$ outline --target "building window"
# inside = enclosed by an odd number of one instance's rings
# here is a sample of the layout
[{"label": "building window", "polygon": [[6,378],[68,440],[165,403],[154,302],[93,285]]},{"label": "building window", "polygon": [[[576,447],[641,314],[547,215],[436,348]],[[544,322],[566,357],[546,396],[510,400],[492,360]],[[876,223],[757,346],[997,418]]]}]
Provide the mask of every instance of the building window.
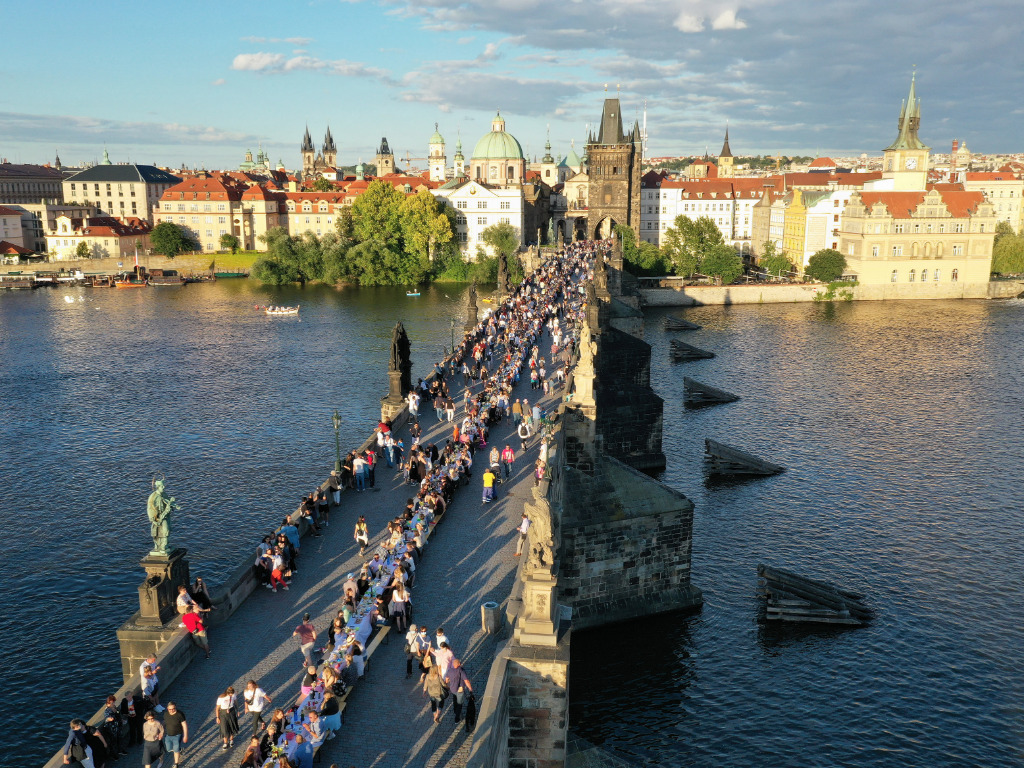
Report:
[{"label": "building window", "polygon": [[467,205],[466,201],[462,200],[458,200],[456,204],[456,208],[464,209],[468,206]]},{"label": "building window", "polygon": [[510,218],[508,217],[501,217],[500,219],[500,223],[510,224]]},{"label": "building window", "polygon": [[224,211],[226,210],[225,205],[224,203],[220,203],[218,204],[217,205],[217,211]]},{"label": "building window", "polygon": [[953,282],[957,282],[958,280],[958,269],[953,269],[951,273],[951,281]]},{"label": "building window", "polygon": [[963,256],[963,244],[957,244],[952,246],[952,252],[953,256]]},{"label": "building window", "polygon": [[873,247],[872,245],[872,257],[877,258],[879,257],[880,253],[880,248],[878,245],[874,245]]},{"label": "building window", "polygon": [[500,208],[504,210],[509,210],[510,208],[510,201],[501,201],[500,204]]},{"label": "building window", "polygon": [[921,276],[920,278],[921,282],[927,282],[928,278],[928,273],[927,269],[922,269],[921,272]]},{"label": "building window", "polygon": [[920,224],[916,222],[913,226],[913,232],[917,233],[920,232]]},{"label": "building window", "polygon": [[467,242],[467,233],[463,231],[459,233],[459,237],[460,241],[464,243]]},{"label": "building window", "polygon": [[944,233],[945,231],[945,224],[941,222],[938,226],[938,232],[940,233]]},{"label": "building window", "polygon": [[226,217],[222,216],[218,216],[218,223],[221,224],[225,224],[226,222]]},{"label": "building window", "polygon": [[478,200],[477,203],[477,208],[480,209],[486,209],[487,207],[487,201],[485,200]]},{"label": "building window", "polygon": [[891,274],[891,282],[895,283],[896,282],[898,281],[898,270],[893,270]]},{"label": "building window", "polygon": [[954,233],[963,233],[964,229],[964,225],[962,223],[958,223],[954,225]]},{"label": "building window", "polygon": [[914,269],[910,269],[909,275],[908,282],[915,282],[915,278],[916,272]]},{"label": "building window", "polygon": [[892,257],[902,257],[903,249],[902,245],[896,245],[892,247]]},{"label": "building window", "polygon": [[477,221],[478,225],[482,226],[486,226],[487,221],[486,217],[482,216],[478,216]]},{"label": "building window", "polygon": [[935,269],[933,279],[936,283],[940,281],[940,271],[939,269]]},{"label": "building window", "polygon": [[848,246],[848,255],[854,255],[855,251],[855,248],[854,243],[849,243]]},{"label": "building window", "polygon": [[904,232],[904,225],[902,224],[896,224],[894,227],[894,233],[899,234],[905,233]]}]

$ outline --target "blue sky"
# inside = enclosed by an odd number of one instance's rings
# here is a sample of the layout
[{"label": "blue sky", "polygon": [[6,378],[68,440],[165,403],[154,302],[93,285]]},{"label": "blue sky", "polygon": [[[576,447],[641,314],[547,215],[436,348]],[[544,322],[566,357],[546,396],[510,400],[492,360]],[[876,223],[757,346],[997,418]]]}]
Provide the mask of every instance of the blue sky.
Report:
[{"label": "blue sky", "polygon": [[234,168],[257,142],[289,168],[299,165],[298,145],[307,122],[318,146],[329,123],[338,146],[340,164],[371,159],[382,135],[399,156],[423,157],[435,121],[448,142],[449,161],[460,132],[467,157],[498,108],[529,155],[541,156],[548,126],[556,154],[564,155],[572,138],[580,148],[588,125],[599,118],[605,89],[621,89],[624,117],[638,117],[647,99],[650,155],[717,152],[728,120],[733,153],[876,154],[894,138],[896,118],[915,64],[923,107],[922,138],[941,152],[958,136],[976,152],[1021,152],[1024,73],[1021,1],[869,0],[818,3],[769,0],[473,0],[249,2],[182,2],[153,4],[136,2],[11,4],[3,11],[5,37],[0,104],[0,155],[16,162],[45,162],[58,150],[65,165],[100,159],[105,145],[114,161]]}]

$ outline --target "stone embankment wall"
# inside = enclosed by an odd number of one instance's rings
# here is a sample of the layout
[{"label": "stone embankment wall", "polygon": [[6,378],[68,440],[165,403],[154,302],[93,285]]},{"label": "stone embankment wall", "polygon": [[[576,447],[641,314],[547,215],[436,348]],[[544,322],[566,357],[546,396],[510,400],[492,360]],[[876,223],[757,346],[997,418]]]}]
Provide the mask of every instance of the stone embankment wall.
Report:
[{"label": "stone embankment wall", "polygon": [[[81,259],[47,262],[35,264],[9,265],[0,266],[0,273],[41,271],[80,270],[85,273],[113,274],[132,269],[134,265],[134,257],[113,257],[98,259]],[[218,254],[208,253],[182,254],[172,259],[157,255],[140,256],[139,264],[148,270],[159,269],[172,269],[183,275],[208,273],[212,264],[218,259]],[[220,255],[222,259],[231,259],[231,256]]]},{"label": "stone embankment wall", "polygon": [[[793,284],[785,285],[684,286],[674,287],[640,288],[639,293],[647,307],[665,306],[682,307],[712,305],[795,303],[813,302],[818,293],[824,293],[826,286],[819,284]],[[987,283],[960,283],[922,284],[900,283],[877,285],[858,285],[851,289],[854,301],[912,300],[1011,298],[1020,295],[1024,290],[1024,281],[994,281]]]}]

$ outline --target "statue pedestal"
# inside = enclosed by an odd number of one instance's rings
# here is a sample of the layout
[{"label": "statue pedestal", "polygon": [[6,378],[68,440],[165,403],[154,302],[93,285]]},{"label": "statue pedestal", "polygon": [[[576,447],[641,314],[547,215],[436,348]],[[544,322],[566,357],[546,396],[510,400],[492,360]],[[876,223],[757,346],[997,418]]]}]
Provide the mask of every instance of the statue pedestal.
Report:
[{"label": "statue pedestal", "polygon": [[147,573],[147,578],[139,587],[140,610],[138,624],[153,626],[161,626],[172,619],[177,614],[176,603],[179,585],[189,585],[189,563],[184,557],[188,551],[184,548],[177,548],[167,555],[150,553],[140,563]]},{"label": "statue pedestal", "polygon": [[475,303],[467,307],[467,318],[465,326],[465,331],[471,331],[475,328],[479,321],[478,318],[478,307]]},{"label": "statue pedestal", "polygon": [[541,571],[535,571],[528,576],[524,584],[523,595],[523,610],[514,632],[514,639],[522,645],[544,646],[553,647],[557,646],[558,625],[555,619],[557,610],[556,599],[557,580],[552,574]]}]

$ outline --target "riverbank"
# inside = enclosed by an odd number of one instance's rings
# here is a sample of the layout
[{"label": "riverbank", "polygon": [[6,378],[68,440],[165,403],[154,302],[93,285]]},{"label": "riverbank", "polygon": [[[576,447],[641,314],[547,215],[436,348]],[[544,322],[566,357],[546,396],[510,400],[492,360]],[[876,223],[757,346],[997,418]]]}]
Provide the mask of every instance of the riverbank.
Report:
[{"label": "riverbank", "polygon": [[[829,286],[822,284],[756,284],[727,286],[693,285],[669,287],[640,288],[639,292],[645,307],[683,307],[752,304],[777,304],[814,302],[819,294],[824,294]],[[841,290],[850,292],[854,301],[972,299],[992,299],[1013,298],[1024,292],[1024,281],[1005,280],[981,283],[908,284],[860,285]]]}]

